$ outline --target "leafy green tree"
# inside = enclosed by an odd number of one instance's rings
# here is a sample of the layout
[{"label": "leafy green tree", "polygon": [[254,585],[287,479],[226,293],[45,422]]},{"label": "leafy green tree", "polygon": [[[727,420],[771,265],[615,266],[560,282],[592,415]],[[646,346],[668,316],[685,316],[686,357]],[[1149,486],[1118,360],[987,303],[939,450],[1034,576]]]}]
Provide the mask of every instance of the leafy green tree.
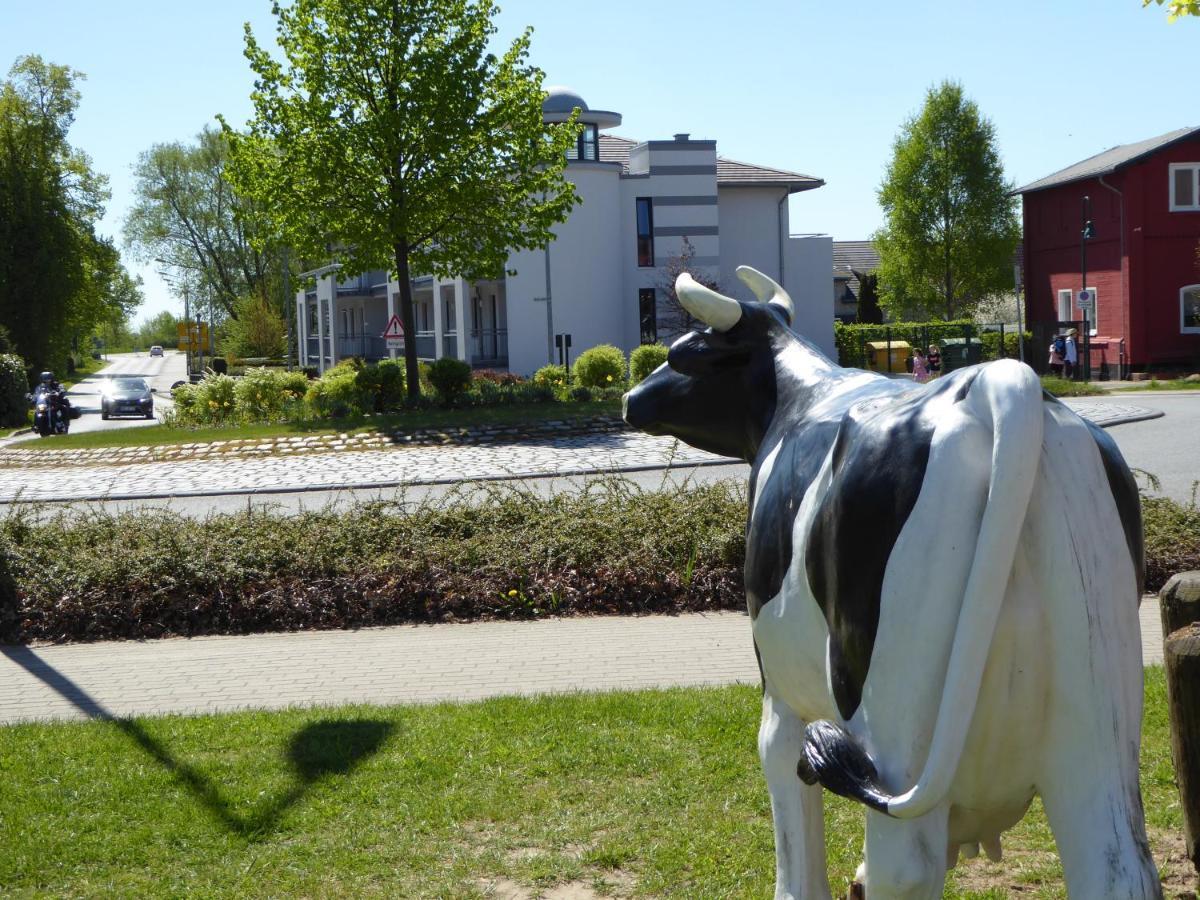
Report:
[{"label": "leafy green tree", "polygon": [[124,222],[124,241],[141,262],[160,261],[173,271],[174,282],[188,287],[199,308],[211,306],[225,315],[234,315],[238,298],[252,293],[265,300],[277,294],[279,254],[262,230],[262,223],[251,203],[235,193],[225,174],[228,152],[226,137],[219,131],[205,127],[194,143],[158,143],[140,155],[135,168],[135,201]]},{"label": "leafy green tree", "polygon": [[869,273],[856,270],[852,270],[853,275],[859,280],[859,290],[856,320],[858,324],[883,324],[883,313],[879,305],[878,286],[878,274],[874,271]]},{"label": "leafy green tree", "polygon": [[276,309],[260,296],[250,295],[239,299],[235,308],[236,316],[226,322],[222,348],[226,355],[247,358],[281,358],[286,352],[286,324]]},{"label": "leafy green tree", "polygon": [[1012,257],[1021,234],[1012,184],[1004,179],[993,126],[964,95],[961,85],[948,81],[928,91],[922,111],[905,123],[894,145],[893,156],[878,193],[886,219],[884,227],[872,237],[882,260],[878,271],[883,307],[896,319],[954,318],[970,316],[975,306],[986,297],[1012,289]]},{"label": "leafy green tree", "polygon": [[[222,120],[230,147],[228,176],[239,192],[261,209],[282,241],[308,260],[326,258],[332,250],[348,272],[389,267],[400,284],[400,315],[407,334],[415,333],[411,287],[412,274],[497,278],[503,271],[510,251],[545,246],[578,198],[562,176],[568,147],[574,142],[579,125],[547,126],[542,121],[542,73],[527,62],[531,31],[527,29],[500,57],[489,51],[496,5],[492,0],[298,0],[287,7],[275,3],[281,61],[261,46],[246,25],[246,53],[256,77],[255,116],[247,133],[236,133]],[[409,396],[420,392],[415,341],[407,341],[405,361]]]},{"label": "leafy green tree", "polygon": [[1147,7],[1154,3],[1168,8],[1168,21],[1173,22],[1184,16],[1200,16],[1200,0],[1143,0],[1143,7]]},{"label": "leafy green tree", "polygon": [[20,57],[0,85],[0,322],[31,367],[64,364],[68,351],[114,311],[135,306],[139,299],[112,243],[96,234],[95,225],[109,196],[106,179],[92,170],[90,159],[66,140],[81,97],[76,85],[84,76],[70,68],[46,62],[37,56]]},{"label": "leafy green tree", "polygon": [[148,320],[139,327],[136,337],[136,342],[140,349],[157,344],[166,347],[175,346],[178,339],[177,326],[180,320],[168,311],[163,311]]}]

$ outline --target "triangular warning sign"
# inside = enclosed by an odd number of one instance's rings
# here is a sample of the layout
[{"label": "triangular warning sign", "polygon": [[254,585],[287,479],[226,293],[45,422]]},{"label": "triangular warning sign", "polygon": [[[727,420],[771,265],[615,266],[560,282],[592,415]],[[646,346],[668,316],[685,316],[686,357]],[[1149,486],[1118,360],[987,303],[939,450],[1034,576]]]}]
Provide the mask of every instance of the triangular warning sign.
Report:
[{"label": "triangular warning sign", "polygon": [[397,314],[393,314],[387,325],[382,337],[386,339],[396,339],[404,337],[404,331],[400,316]]}]

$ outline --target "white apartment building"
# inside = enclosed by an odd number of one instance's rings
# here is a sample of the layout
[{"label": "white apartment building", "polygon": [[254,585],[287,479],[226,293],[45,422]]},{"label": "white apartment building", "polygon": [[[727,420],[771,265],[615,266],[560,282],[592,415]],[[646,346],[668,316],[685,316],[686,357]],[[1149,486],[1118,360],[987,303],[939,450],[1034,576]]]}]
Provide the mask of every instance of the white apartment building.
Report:
[{"label": "white apartment building", "polygon": [[[823,186],[822,179],[719,157],[715,140],[695,140],[683,133],[668,140],[639,141],[604,133],[622,122],[619,113],[591,109],[575,91],[555,86],[543,105],[545,122],[563,122],[578,108],[582,130],[564,173],[581,198],[568,220],[554,229],[555,239],[546,250],[520,251],[510,255],[503,280],[482,280],[418,278],[413,281],[416,347],[420,358],[458,357],[477,367],[506,369],[526,376],[557,357],[554,335],[571,334],[571,356],[605,342],[629,351],[641,344],[674,337],[663,328],[662,285],[669,260],[680,255],[685,237],[693,248],[692,269],[716,282],[724,293],[746,300],[754,299],[734,275],[737,265],[751,265],[780,282],[796,302],[794,329],[833,357],[832,240],[824,235],[790,235],[788,196]],[[403,350],[387,349],[381,333],[398,307],[399,286],[380,271],[343,279],[335,265],[318,271],[315,289],[296,293],[301,363],[322,370],[351,355],[372,359],[402,355]]]}]

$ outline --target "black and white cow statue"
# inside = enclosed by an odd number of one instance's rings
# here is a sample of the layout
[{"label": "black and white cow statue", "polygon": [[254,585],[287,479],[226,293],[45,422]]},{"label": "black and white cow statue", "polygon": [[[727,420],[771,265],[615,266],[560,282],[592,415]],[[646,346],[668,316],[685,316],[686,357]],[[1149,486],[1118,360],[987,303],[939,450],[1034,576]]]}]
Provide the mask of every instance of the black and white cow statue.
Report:
[{"label": "black and white cow statue", "polygon": [[751,463],[745,578],[748,607],[765,690],[758,745],[771,799],[776,845],[776,898],[828,898],[821,785],[868,807],[864,862],[856,877],[870,898],[940,898],[947,869],[981,848],[998,859],[1001,834],[1020,820],[1036,794],[1041,797],[1060,852],[1069,895],[1080,899],[1160,897],[1160,885],[1146,839],[1138,776],[1143,677],[1138,616],[1143,536],[1136,485],[1112,439],[1042,391],[1037,376],[1021,362],[1002,360],[958,370],[925,386],[838,366],[790,330],[793,304],[781,286],[746,266],[737,272],[762,303],[742,303],[679,276],[680,302],[709,328],[684,335],[671,346],[667,362],[626,395],[624,416],[631,426]]}]

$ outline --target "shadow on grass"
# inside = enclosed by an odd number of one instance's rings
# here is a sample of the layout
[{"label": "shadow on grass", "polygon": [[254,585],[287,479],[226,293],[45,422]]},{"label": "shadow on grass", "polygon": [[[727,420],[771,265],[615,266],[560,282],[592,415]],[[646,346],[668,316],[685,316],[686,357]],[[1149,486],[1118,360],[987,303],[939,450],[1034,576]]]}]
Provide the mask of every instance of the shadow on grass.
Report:
[{"label": "shadow on grass", "polygon": [[151,734],[137,721],[115,716],[81,687],[39,657],[33,650],[22,646],[0,645],[0,653],[40,680],[90,718],[111,723],[167,771],[198,800],[223,827],[249,841],[259,840],[272,835],[286,812],[301,800],[312,787],[327,776],[347,776],[360,764],[380,750],[394,729],[393,723],[366,719],[317,721],[306,725],[294,734],[289,742],[287,756],[295,774],[295,783],[289,790],[275,797],[266,797],[260,807],[245,815],[238,815],[213,781],[189,764],[175,757],[164,743]]}]

